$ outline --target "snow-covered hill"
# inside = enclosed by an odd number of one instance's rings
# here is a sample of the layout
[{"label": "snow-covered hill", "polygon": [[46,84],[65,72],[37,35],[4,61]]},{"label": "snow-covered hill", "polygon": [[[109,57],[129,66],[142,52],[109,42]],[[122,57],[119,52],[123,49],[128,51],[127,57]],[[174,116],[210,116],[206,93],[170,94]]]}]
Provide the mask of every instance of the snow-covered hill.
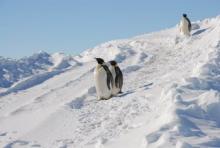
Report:
[{"label": "snow-covered hill", "polygon": [[[56,53],[51,55],[45,52],[41,51],[40,52],[33,55],[29,57],[27,57],[17,60],[0,57],[0,96],[2,96],[15,91],[26,89],[43,82],[44,81],[52,77],[65,71],[70,67],[78,65],[79,63],[75,61],[73,57],[69,56],[65,56],[64,54],[60,53]],[[7,90],[8,91],[3,91],[3,90]]]},{"label": "snow-covered hill", "polygon": [[[44,73],[37,74],[29,80],[23,80],[13,87],[6,89],[6,93],[0,97],[0,146],[7,148],[31,147],[56,148],[133,148],[163,148],[220,147],[220,51],[220,17],[195,22],[193,26],[192,36],[188,38],[179,36],[178,30],[177,26],[167,30],[139,36],[130,39],[111,41],[100,45],[92,49],[87,50],[78,56],[71,58],[74,66],[67,66],[66,62],[57,62],[58,60],[49,60],[49,62]],[[123,94],[106,101],[98,101],[95,92],[93,76],[93,71],[96,64],[93,57],[101,57],[108,61],[113,59],[117,60],[124,73],[124,83]],[[57,69],[70,68],[57,73],[43,81],[40,80],[42,74],[56,71],[54,67],[60,67]],[[60,55],[54,55],[49,58],[60,59]],[[38,85],[33,85],[32,82],[38,82]]]}]

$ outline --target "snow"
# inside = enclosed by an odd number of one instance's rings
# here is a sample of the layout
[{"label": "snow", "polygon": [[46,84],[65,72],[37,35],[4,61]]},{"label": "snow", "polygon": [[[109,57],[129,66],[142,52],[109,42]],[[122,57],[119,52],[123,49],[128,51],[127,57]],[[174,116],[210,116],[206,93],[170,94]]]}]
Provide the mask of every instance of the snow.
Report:
[{"label": "snow", "polygon": [[3,88],[8,88],[22,80],[31,76],[40,74],[50,72],[54,70],[65,70],[65,69],[78,64],[71,56],[67,56],[63,54],[59,53],[56,53],[52,55],[42,51],[39,52],[29,57],[27,57],[17,60],[0,57],[0,89]]},{"label": "snow", "polygon": [[[87,50],[75,57],[65,55],[61,53],[56,53],[51,55],[44,52],[39,53],[30,58],[22,59],[23,63],[31,65],[28,70],[35,71],[34,73],[26,74],[26,70],[19,66],[21,73],[19,78],[14,81],[10,82],[10,87],[4,87],[4,91],[1,91],[0,102],[0,147],[9,148],[29,147],[78,148],[114,148],[119,147],[134,148],[163,148],[220,147],[220,69],[220,15],[218,17],[195,22],[191,25],[193,29],[191,37],[180,36],[178,32],[178,25],[172,28],[123,40],[110,41]],[[95,57],[101,57],[107,61],[114,60],[118,61],[124,75],[123,93],[106,101],[100,101],[97,99],[94,84],[93,70],[96,65]],[[1,84],[9,83],[4,75],[7,71],[11,75],[17,76],[16,73],[11,72],[7,65],[17,65],[20,61],[16,61],[0,58],[1,64],[0,76]]]}]

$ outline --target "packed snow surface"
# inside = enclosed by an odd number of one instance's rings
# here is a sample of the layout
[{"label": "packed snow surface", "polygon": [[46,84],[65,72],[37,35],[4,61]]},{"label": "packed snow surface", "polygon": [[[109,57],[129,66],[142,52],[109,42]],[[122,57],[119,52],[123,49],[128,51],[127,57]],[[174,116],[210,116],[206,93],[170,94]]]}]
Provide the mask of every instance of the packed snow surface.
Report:
[{"label": "packed snow surface", "polygon": [[[57,53],[52,55],[41,53],[44,60],[35,59],[38,64],[30,64],[29,60],[15,61],[0,58],[0,84],[2,88],[0,98],[0,147],[7,148],[88,148],[189,148],[196,147],[200,148],[215,147],[220,147],[220,17],[193,22],[192,37],[179,36],[178,26],[165,30],[128,39],[107,42],[92,49],[88,49],[78,56],[70,57]],[[107,61],[115,59],[119,64],[124,74],[124,82],[123,93],[106,101],[98,101],[94,85],[93,71],[96,64],[95,57],[101,57]],[[20,68],[19,63],[27,63],[33,67]],[[12,65],[18,69],[8,68]]]}]

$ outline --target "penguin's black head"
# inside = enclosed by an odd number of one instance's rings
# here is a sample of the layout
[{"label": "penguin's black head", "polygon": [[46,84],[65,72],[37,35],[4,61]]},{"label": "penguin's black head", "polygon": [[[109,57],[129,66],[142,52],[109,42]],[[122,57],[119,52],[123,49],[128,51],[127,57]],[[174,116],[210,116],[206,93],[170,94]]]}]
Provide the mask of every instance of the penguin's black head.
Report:
[{"label": "penguin's black head", "polygon": [[186,15],[184,12],[183,17],[187,17],[187,13]]},{"label": "penguin's black head", "polygon": [[110,60],[110,64],[113,66],[116,66],[117,64],[117,62],[113,60],[111,62]]},{"label": "penguin's black head", "polygon": [[95,58],[97,62],[97,63],[102,65],[104,62],[105,61],[101,58]]}]

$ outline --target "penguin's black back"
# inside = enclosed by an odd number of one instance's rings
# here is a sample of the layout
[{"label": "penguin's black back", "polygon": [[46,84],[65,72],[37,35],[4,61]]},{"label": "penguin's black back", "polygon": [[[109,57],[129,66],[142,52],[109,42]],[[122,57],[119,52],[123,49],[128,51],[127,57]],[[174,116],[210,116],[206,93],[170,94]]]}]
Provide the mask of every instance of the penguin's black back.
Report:
[{"label": "penguin's black back", "polygon": [[185,17],[186,21],[187,19],[188,25],[188,30],[191,31],[191,22],[188,17]]},{"label": "penguin's black back", "polygon": [[123,74],[119,67],[117,65],[115,68],[116,77],[115,78],[115,85],[118,89],[119,87],[121,91],[122,88],[123,82]]}]

